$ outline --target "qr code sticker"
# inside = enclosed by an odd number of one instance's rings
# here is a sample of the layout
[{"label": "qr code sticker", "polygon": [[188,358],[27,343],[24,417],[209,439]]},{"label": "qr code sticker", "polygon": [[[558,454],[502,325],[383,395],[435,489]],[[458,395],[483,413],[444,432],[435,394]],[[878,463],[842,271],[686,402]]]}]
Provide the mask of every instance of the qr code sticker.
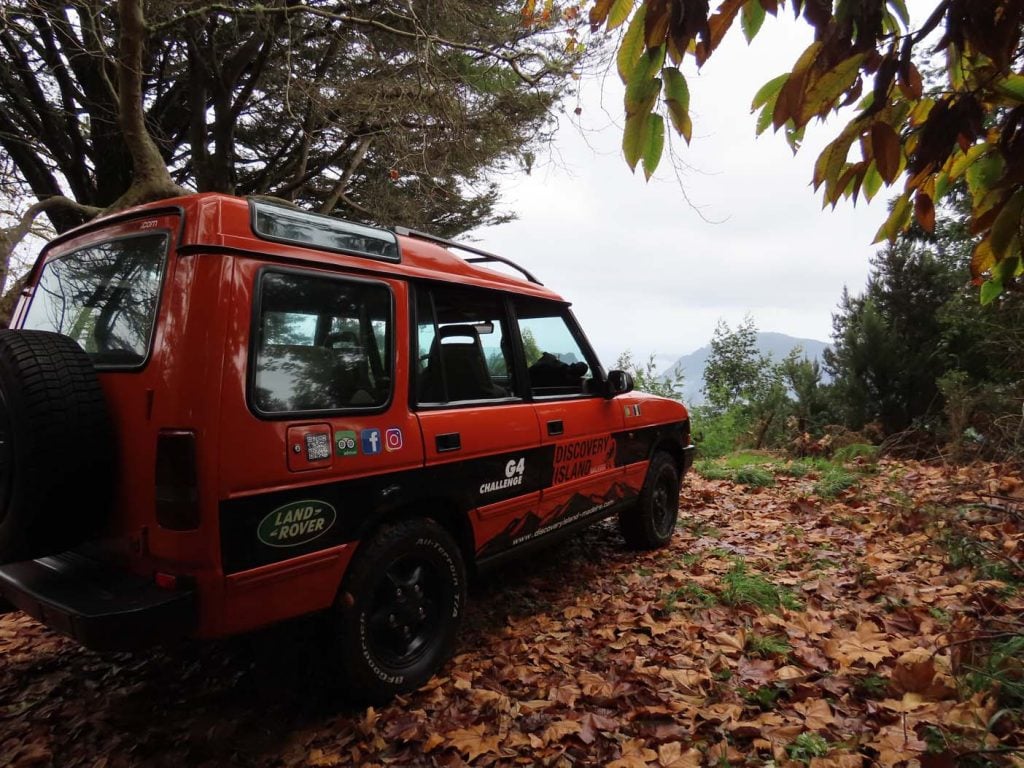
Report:
[{"label": "qr code sticker", "polygon": [[316,461],[326,460],[331,458],[331,443],[329,435],[325,434],[309,434],[305,435],[307,460],[311,462]]}]

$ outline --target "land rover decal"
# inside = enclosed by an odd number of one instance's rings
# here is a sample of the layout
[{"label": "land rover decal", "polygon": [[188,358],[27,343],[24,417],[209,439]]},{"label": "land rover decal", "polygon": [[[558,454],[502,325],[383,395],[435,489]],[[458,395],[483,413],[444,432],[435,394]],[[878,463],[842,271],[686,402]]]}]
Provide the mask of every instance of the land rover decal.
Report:
[{"label": "land rover decal", "polygon": [[333,525],[337,517],[335,508],[327,502],[318,500],[303,500],[282,505],[265,516],[258,526],[257,534],[260,541],[267,546],[276,547],[290,547],[302,545],[319,537],[328,531]]}]

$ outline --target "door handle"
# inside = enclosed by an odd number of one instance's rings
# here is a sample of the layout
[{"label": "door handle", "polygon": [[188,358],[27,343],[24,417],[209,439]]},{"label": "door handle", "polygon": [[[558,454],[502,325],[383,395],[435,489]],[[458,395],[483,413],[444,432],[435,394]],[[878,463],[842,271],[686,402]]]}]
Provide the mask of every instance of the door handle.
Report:
[{"label": "door handle", "polygon": [[439,453],[446,452],[456,451],[461,449],[461,439],[459,433],[448,433],[435,435],[435,443],[436,449]]},{"label": "door handle", "polygon": [[547,432],[549,436],[561,436],[564,432],[564,425],[562,420],[552,420],[547,422]]}]

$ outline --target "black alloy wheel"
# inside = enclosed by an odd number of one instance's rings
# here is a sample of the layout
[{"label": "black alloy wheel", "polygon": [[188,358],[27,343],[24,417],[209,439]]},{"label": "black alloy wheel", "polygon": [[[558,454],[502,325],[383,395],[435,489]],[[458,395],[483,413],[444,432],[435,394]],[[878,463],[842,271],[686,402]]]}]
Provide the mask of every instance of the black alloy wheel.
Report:
[{"label": "black alloy wheel", "polygon": [[370,643],[380,658],[387,666],[396,668],[408,666],[429,650],[430,644],[440,637],[439,629],[442,623],[440,612],[444,592],[441,577],[433,563],[422,557],[410,555],[395,561],[386,569],[375,590],[369,617]]},{"label": "black alloy wheel", "polygon": [[452,654],[466,600],[466,575],[461,551],[449,533],[432,519],[416,518],[381,526],[361,542],[343,580],[336,606],[336,633],[340,641],[341,677],[350,697],[362,703],[384,703],[397,694],[422,687]]}]

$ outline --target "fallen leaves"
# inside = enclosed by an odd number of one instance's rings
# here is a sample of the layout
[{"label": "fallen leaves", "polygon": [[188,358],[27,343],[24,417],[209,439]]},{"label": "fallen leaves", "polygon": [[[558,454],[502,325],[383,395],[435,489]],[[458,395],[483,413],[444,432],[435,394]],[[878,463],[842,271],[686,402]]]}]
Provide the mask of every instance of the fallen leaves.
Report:
[{"label": "fallen leaves", "polygon": [[[984,469],[951,473],[927,466],[891,463],[836,502],[808,501],[812,481],[780,476],[777,487],[748,495],[729,483],[692,477],[684,488],[682,524],[669,549],[641,555],[624,551],[613,526],[596,527],[563,546],[558,555],[515,564],[475,587],[459,656],[424,688],[383,707],[347,711],[330,683],[329,654],[286,627],[252,637],[141,655],[95,656],[17,613],[0,618],[0,755],[16,766],[80,765],[122,768],[135,764],[273,766],[410,765],[453,766],[603,765],[618,768],[692,768],[727,762],[820,768],[917,765],[927,755],[929,733],[946,728],[952,742],[993,746],[989,725],[1000,711],[991,693],[963,694],[956,678],[982,617],[1020,617],[1024,604],[998,581],[952,566],[919,522],[921,505],[969,504],[979,493],[1024,494],[1019,477],[977,477]],[[736,575],[737,561],[760,587],[798,594],[800,607],[722,604],[723,583]],[[984,517],[976,521],[981,541],[1004,555],[1018,556],[1023,540],[1019,528]],[[1000,738],[1013,740],[1012,722],[1002,715]],[[823,747],[799,761],[801,740]]]}]

